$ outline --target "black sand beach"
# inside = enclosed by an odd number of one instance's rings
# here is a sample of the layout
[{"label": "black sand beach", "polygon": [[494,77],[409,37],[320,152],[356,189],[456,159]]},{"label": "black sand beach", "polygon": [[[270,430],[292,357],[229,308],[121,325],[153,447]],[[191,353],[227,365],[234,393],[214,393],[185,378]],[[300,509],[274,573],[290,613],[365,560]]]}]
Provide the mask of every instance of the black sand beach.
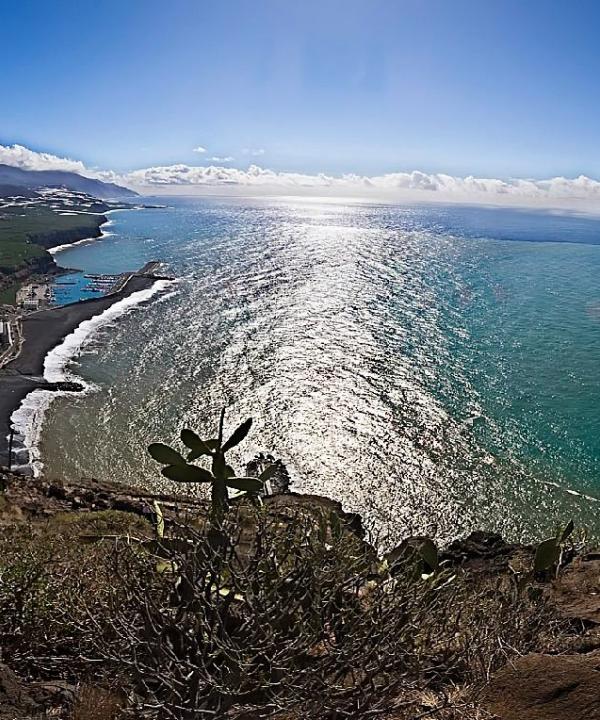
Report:
[{"label": "black sand beach", "polygon": [[149,289],[159,278],[147,273],[145,267],[140,273],[132,274],[123,287],[119,290],[103,297],[90,299],[74,304],[40,311],[25,317],[22,324],[24,341],[19,355],[0,371],[0,463],[5,464],[8,456],[8,443],[7,436],[10,430],[10,418],[21,402],[30,391],[37,389],[61,389],[46,382],[43,377],[45,356],[83,322],[101,313],[117,302],[137,291]]}]

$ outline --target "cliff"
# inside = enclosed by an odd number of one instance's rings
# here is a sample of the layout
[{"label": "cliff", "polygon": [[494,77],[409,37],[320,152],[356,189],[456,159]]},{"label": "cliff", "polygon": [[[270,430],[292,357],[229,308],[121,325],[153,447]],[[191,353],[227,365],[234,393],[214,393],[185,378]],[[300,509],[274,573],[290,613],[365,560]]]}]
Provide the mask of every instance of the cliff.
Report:
[{"label": "cliff", "polygon": [[14,267],[4,267],[0,266],[0,291],[11,286],[24,283],[31,277],[42,275],[54,274],[60,270],[53,257],[48,253],[43,254],[23,260],[22,264],[15,269]]},{"label": "cliff", "polygon": [[100,237],[102,233],[101,226],[109,219],[104,215],[86,215],[79,224],[75,225],[71,223],[66,227],[52,227],[51,219],[40,227],[28,230],[26,234],[25,247],[36,248],[37,252],[31,252],[7,255],[6,264],[0,263],[0,290],[26,281],[32,277],[57,273],[61,269],[47,250],[65,244],[73,243],[84,239]]},{"label": "cliff", "polygon": [[109,220],[105,215],[88,217],[85,222],[78,226],[66,228],[42,230],[30,233],[28,235],[30,242],[37,244],[46,249],[51,249],[61,245],[74,243],[84,239],[100,237],[102,233],[101,226]]}]

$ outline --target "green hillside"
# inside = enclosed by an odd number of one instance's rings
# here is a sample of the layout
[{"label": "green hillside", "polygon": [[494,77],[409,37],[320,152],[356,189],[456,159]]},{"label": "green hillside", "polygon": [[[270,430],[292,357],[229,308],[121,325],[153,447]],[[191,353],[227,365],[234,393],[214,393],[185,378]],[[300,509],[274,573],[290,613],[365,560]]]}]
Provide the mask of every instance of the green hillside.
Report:
[{"label": "green hillside", "polygon": [[43,246],[46,241],[56,235],[76,233],[85,235],[88,230],[90,236],[97,234],[100,218],[94,214],[61,215],[48,208],[38,206],[28,207],[16,207],[6,207],[0,210],[0,267],[5,274],[19,267],[29,260],[47,254]]}]

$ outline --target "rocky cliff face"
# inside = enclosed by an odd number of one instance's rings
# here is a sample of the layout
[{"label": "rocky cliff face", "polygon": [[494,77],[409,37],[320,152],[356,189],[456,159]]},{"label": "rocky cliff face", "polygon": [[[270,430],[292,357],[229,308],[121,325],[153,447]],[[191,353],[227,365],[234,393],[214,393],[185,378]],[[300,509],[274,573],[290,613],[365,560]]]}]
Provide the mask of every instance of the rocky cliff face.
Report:
[{"label": "rocky cliff face", "polygon": [[[106,216],[102,215],[94,218],[94,222],[67,229],[46,231],[33,233],[29,236],[30,242],[40,246],[47,250],[65,244],[73,243],[88,238],[101,237],[101,225],[108,221]],[[0,290],[15,284],[24,283],[30,276],[55,274],[60,268],[50,253],[46,252],[39,256],[28,259],[22,266],[15,271],[11,268],[0,268]]]},{"label": "rocky cliff face", "polygon": [[54,230],[42,232],[38,232],[29,236],[32,242],[47,249],[51,249],[60,245],[72,243],[88,238],[93,238],[100,237],[101,233],[101,225],[107,222],[107,216],[101,215],[91,226],[89,223],[81,226],[62,230]]}]

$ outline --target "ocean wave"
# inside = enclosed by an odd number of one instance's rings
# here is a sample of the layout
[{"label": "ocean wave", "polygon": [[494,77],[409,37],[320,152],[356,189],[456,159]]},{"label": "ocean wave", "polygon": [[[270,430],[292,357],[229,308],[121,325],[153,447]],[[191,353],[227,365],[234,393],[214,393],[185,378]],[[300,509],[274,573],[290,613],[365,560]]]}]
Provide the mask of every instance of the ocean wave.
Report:
[{"label": "ocean wave", "polygon": [[36,477],[41,473],[43,467],[39,449],[39,443],[44,416],[46,411],[55,395],[60,393],[44,390],[35,390],[27,395],[11,416],[11,422],[15,431],[14,444],[15,461],[12,469],[18,472],[30,469]]},{"label": "ocean wave", "polygon": [[[90,393],[98,388],[67,370],[73,359],[101,328],[111,325],[117,319],[145,305],[149,300],[177,282],[170,280],[157,280],[150,288],[135,292],[112,305],[97,316],[83,322],[58,345],[49,352],[44,361],[44,378],[50,382],[57,382],[75,379],[84,387],[83,393]],[[37,389],[28,394],[11,416],[11,421],[15,431],[15,451],[17,458],[17,469],[29,466],[35,475],[39,476],[43,469],[39,443],[45,414],[53,399],[59,396],[82,394],[65,391],[50,391]],[[165,295],[169,297],[177,291],[173,290]]]},{"label": "ocean wave", "polygon": [[75,242],[63,244],[52,248],[49,248],[48,251],[53,256],[63,251],[71,248],[76,246],[88,244],[97,241],[102,240],[114,234],[102,231],[102,235],[97,237],[93,237],[85,238]]}]

